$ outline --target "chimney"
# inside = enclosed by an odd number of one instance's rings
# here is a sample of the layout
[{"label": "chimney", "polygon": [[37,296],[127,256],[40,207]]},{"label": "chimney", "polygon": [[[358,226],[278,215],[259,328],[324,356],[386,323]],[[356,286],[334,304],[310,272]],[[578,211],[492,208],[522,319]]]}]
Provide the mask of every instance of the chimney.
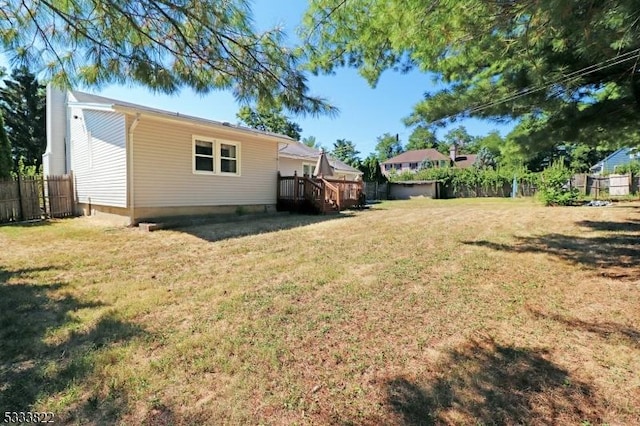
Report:
[{"label": "chimney", "polygon": [[46,122],[47,146],[43,158],[43,173],[46,175],[61,175],[67,172],[66,166],[67,162],[65,141],[66,137],[67,113],[67,107],[66,92],[53,87],[49,82],[46,88]]},{"label": "chimney", "polygon": [[457,151],[457,146],[454,142],[450,147],[450,158],[453,164],[455,164],[458,152]]}]

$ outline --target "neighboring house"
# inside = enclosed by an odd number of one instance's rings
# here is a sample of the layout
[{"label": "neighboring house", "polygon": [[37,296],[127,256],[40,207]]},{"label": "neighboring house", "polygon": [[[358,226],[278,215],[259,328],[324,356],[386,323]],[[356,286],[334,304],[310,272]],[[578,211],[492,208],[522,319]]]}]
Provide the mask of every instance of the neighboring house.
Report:
[{"label": "neighboring house", "polygon": [[[293,141],[295,142],[281,143],[278,154],[279,160],[278,169],[282,176],[293,176],[295,172],[299,176],[312,176],[321,152],[302,143]],[[363,174],[361,171],[329,155],[326,155],[333,170],[333,174],[332,179],[344,179],[353,181],[361,179]]]},{"label": "neighboring house", "polygon": [[43,158],[45,175],[73,174],[79,212],[89,215],[98,214],[109,215],[127,224],[170,216],[233,213],[240,207],[246,212],[265,211],[275,208],[277,192],[278,150],[280,143],[297,143],[286,136],[156,109],[79,92],[62,92],[48,87],[47,92],[47,148]]},{"label": "neighboring house", "polygon": [[452,145],[450,151],[449,157],[432,148],[428,149],[415,150],[407,151],[381,163],[383,173],[388,176],[392,170],[396,170],[398,174],[406,171],[415,172],[425,167],[424,166],[425,162],[429,162],[432,167],[442,167],[451,166],[463,168],[471,167],[474,163],[477,156],[474,154],[459,154],[456,145]]},{"label": "neighboring house", "polygon": [[640,160],[640,152],[634,148],[620,148],[590,168],[591,172],[596,175],[608,173],[614,173],[617,167],[628,164],[633,161]]}]

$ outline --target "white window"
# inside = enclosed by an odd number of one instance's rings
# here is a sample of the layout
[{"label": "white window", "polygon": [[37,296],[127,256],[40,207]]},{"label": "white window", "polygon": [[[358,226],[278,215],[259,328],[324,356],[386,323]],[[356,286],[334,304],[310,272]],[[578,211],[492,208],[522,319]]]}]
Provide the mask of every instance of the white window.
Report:
[{"label": "white window", "polygon": [[215,172],[214,165],[214,141],[204,140],[194,138],[194,172],[204,172],[213,173]]},{"label": "white window", "polygon": [[219,143],[220,161],[220,169],[221,173],[239,174],[238,160],[238,156],[239,146],[233,143],[225,143]]},{"label": "white window", "polygon": [[309,176],[309,177],[313,176],[313,174],[315,170],[315,164],[307,163],[303,163],[303,176]]},{"label": "white window", "polygon": [[240,175],[240,144],[236,142],[226,141],[197,136],[193,136],[193,169],[194,173],[203,174]]}]

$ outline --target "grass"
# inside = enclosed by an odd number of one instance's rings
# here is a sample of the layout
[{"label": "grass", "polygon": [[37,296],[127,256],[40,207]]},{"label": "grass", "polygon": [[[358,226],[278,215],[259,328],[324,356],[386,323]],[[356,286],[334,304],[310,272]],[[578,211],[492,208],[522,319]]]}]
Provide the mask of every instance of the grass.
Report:
[{"label": "grass", "polygon": [[491,424],[636,424],[640,419],[640,203],[622,203],[606,208],[544,208],[529,200],[475,199],[467,200],[417,200],[380,203],[372,210],[327,217],[291,216],[145,233],[132,229],[112,228],[84,217],[38,225],[1,227],[0,235],[0,411],[52,411],[65,424]]}]

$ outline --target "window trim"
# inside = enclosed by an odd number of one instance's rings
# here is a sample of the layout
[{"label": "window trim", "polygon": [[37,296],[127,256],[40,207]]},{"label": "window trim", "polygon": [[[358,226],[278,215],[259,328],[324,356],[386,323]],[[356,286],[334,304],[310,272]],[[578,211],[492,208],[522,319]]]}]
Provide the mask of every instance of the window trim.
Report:
[{"label": "window trim", "polygon": [[310,175],[310,177],[313,176],[313,171],[315,170],[316,164],[311,163],[307,162],[303,162],[302,165],[302,174],[300,175],[304,176],[305,175],[304,170],[305,166],[306,166],[310,167],[312,171]]},{"label": "window trim", "polygon": [[[221,176],[226,176],[237,177],[241,176],[241,142],[215,138],[199,135],[192,135],[192,173],[198,175]],[[196,167],[196,141],[212,143],[213,157],[213,171],[197,170]],[[231,145],[235,147],[236,172],[223,172],[221,167],[223,158],[221,151],[222,145]],[[223,159],[232,160],[230,156]]]},{"label": "window trim", "polygon": [[[228,176],[240,176],[240,152],[241,150],[239,142],[218,139],[216,144],[218,156],[218,165],[219,175]],[[234,158],[228,157],[223,157],[221,153],[221,146],[224,145],[231,145],[235,147],[235,153],[236,155],[234,159],[236,163],[236,172],[226,172],[222,171],[222,160],[225,159],[229,160]]]}]

